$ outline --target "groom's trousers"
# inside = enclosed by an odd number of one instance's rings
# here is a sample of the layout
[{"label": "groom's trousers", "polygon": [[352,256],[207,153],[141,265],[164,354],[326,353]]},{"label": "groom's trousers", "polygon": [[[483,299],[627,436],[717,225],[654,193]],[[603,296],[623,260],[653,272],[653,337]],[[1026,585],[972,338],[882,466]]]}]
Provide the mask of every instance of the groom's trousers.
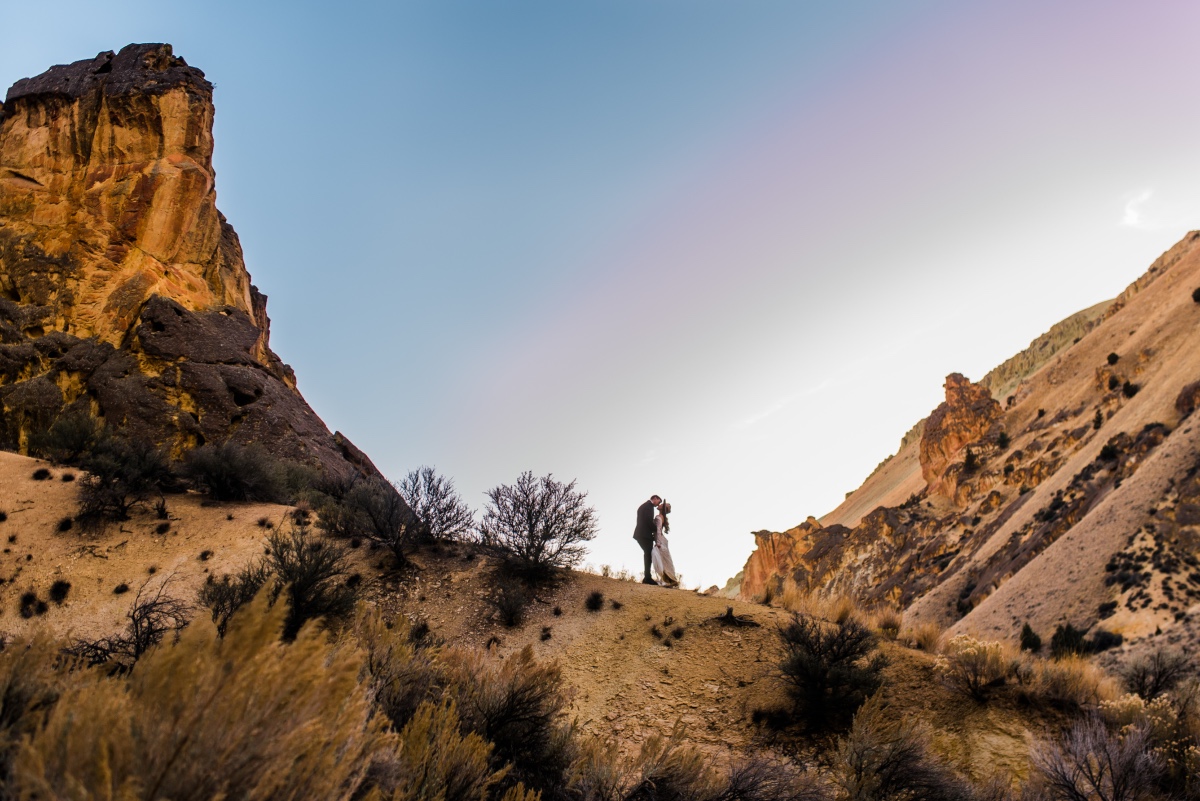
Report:
[{"label": "groom's trousers", "polygon": [[654,539],[646,540],[635,536],[635,539],[642,549],[644,554],[644,580],[652,580],[651,570],[652,560],[652,552],[654,543]]}]

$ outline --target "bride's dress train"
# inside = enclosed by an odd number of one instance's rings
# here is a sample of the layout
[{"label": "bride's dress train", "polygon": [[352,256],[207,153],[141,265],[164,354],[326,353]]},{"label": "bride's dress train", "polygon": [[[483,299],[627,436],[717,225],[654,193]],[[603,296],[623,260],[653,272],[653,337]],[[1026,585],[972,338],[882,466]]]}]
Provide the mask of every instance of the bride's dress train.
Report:
[{"label": "bride's dress train", "polygon": [[652,568],[656,579],[662,586],[679,587],[680,581],[675,569],[668,545],[667,537],[660,531],[657,535],[652,552]]}]

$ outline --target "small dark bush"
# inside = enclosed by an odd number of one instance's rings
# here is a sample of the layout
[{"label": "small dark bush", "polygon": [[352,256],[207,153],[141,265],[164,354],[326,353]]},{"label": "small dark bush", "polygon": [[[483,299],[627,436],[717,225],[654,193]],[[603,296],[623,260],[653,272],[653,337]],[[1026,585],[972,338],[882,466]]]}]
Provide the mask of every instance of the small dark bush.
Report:
[{"label": "small dark bush", "polygon": [[560,606],[555,606],[553,610],[553,613],[555,617],[560,616],[563,614],[562,610]]},{"label": "small dark bush", "polygon": [[531,600],[528,590],[522,581],[509,575],[498,580],[492,602],[498,612],[501,623],[508,628],[519,626],[523,621],[526,609]]},{"label": "small dark bush", "polygon": [[1099,460],[1107,462],[1116,461],[1119,455],[1117,447],[1111,442],[1104,445],[1101,449],[1099,455]]},{"label": "small dark bush", "polygon": [[657,639],[663,639],[663,634],[657,625],[653,625],[650,630],[651,635]]},{"label": "small dark bush", "polygon": [[1160,648],[1147,655],[1137,659],[1125,668],[1122,677],[1128,690],[1148,701],[1174,690],[1187,676],[1190,670],[1190,661],[1182,652]]},{"label": "small dark bush", "polygon": [[101,439],[90,452],[82,458],[81,465],[88,473],[80,482],[80,516],[90,520],[127,520],[131,509],[176,483],[164,453],[151,443],[138,440],[129,440],[107,437]]},{"label": "small dark bush", "polygon": [[268,529],[273,528],[273,524],[270,519],[264,516],[259,518],[256,522],[257,527]]},{"label": "small dark bush", "polygon": [[1039,408],[1037,411],[1037,416],[1036,414],[1037,419],[1040,419],[1045,416],[1046,412],[1044,408]]},{"label": "small dark bush", "polygon": [[604,600],[604,596],[602,592],[598,591],[592,591],[587,597],[585,601],[585,605],[588,611],[598,611],[602,608]]},{"label": "small dark bush", "polygon": [[610,602],[612,609],[616,610],[620,610],[623,606],[622,602],[621,602],[616,599],[611,599]]},{"label": "small dark bush", "polygon": [[1088,648],[1082,631],[1068,623],[1059,625],[1052,636],[1050,648],[1051,656],[1057,659],[1062,657],[1083,654],[1087,652]]},{"label": "small dark bush", "polygon": [[156,566],[152,565],[148,567],[147,572],[149,575],[153,575],[157,572],[158,568]]},{"label": "small dark bush", "polygon": [[52,585],[49,592],[50,600],[56,604],[61,605],[65,600],[71,588],[71,584],[64,580],[57,580]]},{"label": "small dark bush", "polygon": [[1087,641],[1086,645],[1088,652],[1095,653],[1099,653],[1121,645],[1123,642],[1123,635],[1103,629],[1096,629]]},{"label": "small dark bush", "polygon": [[1193,291],[1192,296],[1193,301],[1200,304],[1200,288],[1198,288]]},{"label": "small dark bush", "polygon": [[208,561],[213,555],[213,551],[206,549],[200,553],[198,557],[200,561]]},{"label": "small dark bush", "polygon": [[1127,398],[1133,398],[1140,390],[1140,385],[1126,380],[1122,386],[1122,393]]},{"label": "small dark bush", "polygon": [[543,642],[551,639],[552,635],[551,631],[551,627],[547,626],[543,626],[541,633],[540,638]]},{"label": "small dark bush", "polygon": [[262,449],[255,446],[243,446],[227,442],[220,445],[205,445],[190,452],[185,459],[185,474],[200,489],[218,501],[252,501],[274,503],[282,503],[288,500],[282,466]]},{"label": "small dark bush", "polygon": [[32,475],[32,479],[36,481],[42,481],[51,479],[52,477],[50,470],[43,468],[38,468]]},{"label": "small dark bush", "polygon": [[46,613],[50,609],[46,601],[39,599],[36,604],[35,609],[35,614],[40,616]]},{"label": "small dark bush", "polygon": [[32,591],[27,591],[20,596],[19,607],[21,617],[26,618],[31,618],[35,613],[36,607],[39,600],[36,593]]},{"label": "small dark bush", "polygon": [[[6,512],[2,511],[0,511],[0,523],[7,521],[8,517]],[[10,541],[12,541],[11,538]]]},{"label": "small dark bush", "polygon": [[362,577],[361,573],[353,573],[346,579],[346,586],[353,588],[356,588],[360,586],[362,582]]},{"label": "small dark bush", "polygon": [[159,523],[156,527],[156,533],[160,535],[166,534],[170,531],[171,525],[170,521],[166,521]]},{"label": "small dark bush", "polygon": [[685,630],[682,626],[676,626],[672,631],[670,635],[676,639],[680,639],[684,636]]},{"label": "small dark bush", "polygon": [[1120,387],[1121,383],[1120,379],[1114,375],[1110,375],[1108,379],[1107,385],[1109,390],[1115,390]]},{"label": "small dark bush", "polygon": [[1117,364],[1120,358],[1120,356],[1114,352],[1107,355],[1107,361],[1108,365],[1112,366]]},{"label": "small dark bush", "polygon": [[1109,601],[1099,605],[1098,610],[1098,618],[1105,619],[1112,616],[1116,611],[1118,604],[1116,601]]},{"label": "small dark bush", "polygon": [[13,534],[14,535],[9,535],[8,540],[7,540],[10,544],[15,543],[16,543],[17,539],[17,535]]},{"label": "small dark bush", "polygon": [[1011,444],[1011,438],[1007,432],[1001,432],[997,439],[997,446],[1003,451],[1008,449]]},{"label": "small dark bush", "polygon": [[120,583],[113,589],[113,594],[119,595],[127,593],[130,589],[127,583]]},{"label": "small dark bush", "polygon": [[57,532],[63,533],[70,531],[73,526],[74,521],[72,517],[68,516],[61,519],[60,520],[57,525]]},{"label": "small dark bush", "polygon": [[155,506],[155,513],[158,520],[169,520],[169,511],[164,497],[160,497]]},{"label": "small dark bush", "polygon": [[31,453],[45,457],[59,464],[79,464],[82,459],[93,450],[104,437],[104,432],[97,420],[89,414],[82,412],[76,412],[60,416],[47,430],[34,432],[30,440],[30,449]]},{"label": "small dark bush", "polygon": [[876,651],[877,636],[852,617],[837,623],[827,623],[816,618],[796,614],[788,625],[778,629],[785,656],[780,666],[794,705],[794,710],[805,727],[812,730],[833,729],[847,724],[859,707],[882,684],[882,672],[887,660]]},{"label": "small dark bush", "polygon": [[1093,429],[1098,430],[1103,426],[1104,418],[1102,410],[1098,408],[1095,413],[1092,423]]},{"label": "small dark bush", "polygon": [[413,515],[396,489],[382,479],[360,481],[348,489],[339,501],[330,501],[321,508],[320,525],[327,533],[338,538],[366,540],[387,547],[402,566],[408,562],[408,554],[416,541]]}]

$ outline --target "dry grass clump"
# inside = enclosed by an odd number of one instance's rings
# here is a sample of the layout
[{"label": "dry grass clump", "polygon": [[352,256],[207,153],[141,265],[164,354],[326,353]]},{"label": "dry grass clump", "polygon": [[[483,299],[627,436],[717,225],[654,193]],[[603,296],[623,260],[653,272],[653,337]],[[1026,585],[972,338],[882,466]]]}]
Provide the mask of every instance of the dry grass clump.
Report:
[{"label": "dry grass clump", "polygon": [[935,670],[947,686],[980,702],[985,701],[991,689],[1004,684],[1009,678],[1024,675],[1022,668],[1025,660],[1019,651],[1007,643],[980,640],[965,634],[960,634],[950,639],[935,664]]},{"label": "dry grass clump", "polygon": [[852,618],[865,622],[870,621],[871,616],[864,612],[853,598],[845,594],[825,595],[817,591],[800,588],[794,581],[789,580],[785,585],[779,597],[780,604],[784,609],[806,617],[813,617],[841,624]]},{"label": "dry grass clump", "polygon": [[18,797],[67,798],[87,797],[201,799],[288,799],[341,798],[362,781],[371,755],[391,745],[380,718],[373,716],[367,687],[357,682],[362,658],[352,649],[335,649],[315,627],[306,627],[291,645],[280,641],[286,610],[280,605],[268,610],[265,597],[256,600],[249,614],[239,616],[222,640],[207,620],[188,627],[177,642],[148,652],[127,679],[81,677],[48,713],[43,726],[21,743],[12,768]]},{"label": "dry grass clump", "polygon": [[872,611],[868,617],[872,629],[885,639],[894,641],[898,639],[903,623],[903,617],[901,612],[892,608],[884,607]]},{"label": "dry grass clump", "polygon": [[935,653],[939,651],[945,633],[943,628],[936,623],[929,622],[919,624],[902,630],[899,636],[900,642],[909,647],[929,653]]},{"label": "dry grass clump", "polygon": [[965,799],[974,797],[970,787],[934,755],[931,749],[929,732],[909,716],[894,720],[889,719],[884,703],[876,696],[865,703],[856,715],[849,733],[839,741],[832,758],[832,779],[839,791],[836,797],[850,801],[887,801],[891,799]]},{"label": "dry grass clump", "polygon": [[1040,661],[1034,671],[1034,679],[1028,691],[1032,697],[1063,709],[1071,710],[1098,706],[1103,702],[1115,700],[1120,694],[1116,681],[1097,666],[1084,657],[1073,656],[1057,660]]}]

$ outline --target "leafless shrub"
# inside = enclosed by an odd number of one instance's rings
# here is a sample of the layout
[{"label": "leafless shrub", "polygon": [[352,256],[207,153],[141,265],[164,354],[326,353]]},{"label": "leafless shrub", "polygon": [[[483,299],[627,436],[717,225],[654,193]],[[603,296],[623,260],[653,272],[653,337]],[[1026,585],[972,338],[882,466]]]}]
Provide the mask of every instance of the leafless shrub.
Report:
[{"label": "leafless shrub", "polygon": [[320,526],[331,535],[346,539],[361,538],[380,544],[388,549],[402,565],[407,563],[409,551],[414,541],[414,516],[394,486],[380,479],[358,481],[347,490],[341,500],[328,502],[320,510]]},{"label": "leafless shrub", "polygon": [[595,510],[586,504],[586,493],[575,490],[575,482],[563,483],[555,480],[551,474],[537,479],[527,470],[511,485],[500,485],[487,492],[488,502],[478,528],[481,542],[499,548],[516,568],[531,578],[543,578],[556,568],[566,568],[579,564],[584,555],[584,544],[595,537],[598,527]]},{"label": "leafless shrub", "polygon": [[1128,690],[1149,701],[1176,688],[1192,669],[1192,662],[1180,652],[1163,648],[1158,648],[1148,655],[1137,658],[1123,670],[1122,677]]},{"label": "leafless shrub", "polygon": [[79,640],[67,648],[66,652],[84,660],[91,665],[110,665],[118,672],[127,670],[152,648],[162,642],[167,634],[180,632],[190,621],[191,607],[166,593],[171,580],[169,576],[153,587],[149,586],[152,580],[148,580],[140,587],[126,616],[128,620],[125,630],[120,634],[95,640]]},{"label": "leafless shrub", "polygon": [[415,534],[421,541],[440,540],[460,540],[466,537],[474,526],[474,514],[454,488],[453,480],[437,474],[433,467],[424,466],[412,471],[394,487],[415,516]]},{"label": "leafless shrub", "polygon": [[1050,798],[1065,801],[1141,801],[1158,797],[1154,790],[1163,775],[1163,764],[1151,751],[1147,733],[1144,729],[1135,728],[1118,735],[1110,734],[1099,717],[1091,716],[1075,725],[1060,742],[1044,742],[1035,747],[1032,754],[1032,764]]}]

